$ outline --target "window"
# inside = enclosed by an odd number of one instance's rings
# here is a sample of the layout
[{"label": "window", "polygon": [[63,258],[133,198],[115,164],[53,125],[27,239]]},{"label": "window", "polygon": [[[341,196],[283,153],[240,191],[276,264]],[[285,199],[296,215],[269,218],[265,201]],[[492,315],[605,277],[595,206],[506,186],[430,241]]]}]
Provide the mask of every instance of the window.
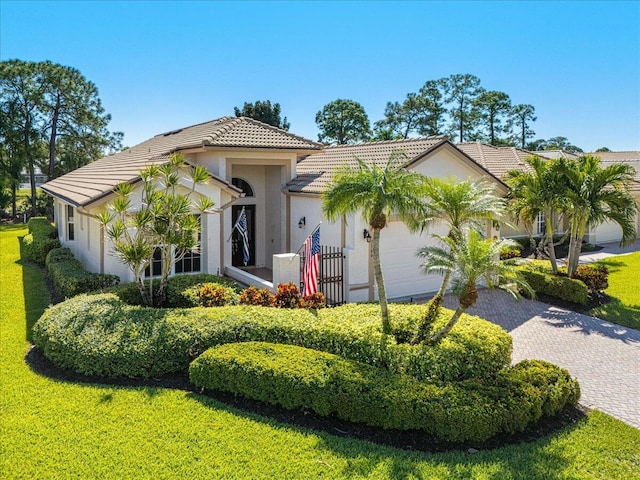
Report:
[{"label": "window", "polygon": [[74,224],[74,210],[73,206],[69,205],[67,205],[67,240],[72,241],[75,239]]},{"label": "window", "polygon": [[162,251],[160,247],[155,247],[152,260],[150,267],[147,267],[145,271],[145,277],[151,276],[152,271],[152,277],[161,276],[162,272]]},{"label": "window", "polygon": [[[174,268],[174,274],[201,272],[201,253],[200,249],[201,241],[201,234],[202,228],[199,229],[198,236],[198,242],[195,250],[186,252],[183,258],[175,263]],[[162,275],[162,252],[159,246],[155,248],[152,261],[150,267],[147,267],[145,271],[145,277],[149,277],[151,275],[154,277]],[[201,218],[198,214],[196,217],[201,224]]]},{"label": "window", "polygon": [[201,216],[197,214],[196,218],[200,224],[200,228],[198,232],[198,240],[195,250],[187,251],[183,258],[175,263],[175,274],[183,273],[200,272],[201,270],[201,235],[202,229],[201,220]]},{"label": "window", "polygon": [[536,222],[537,230],[537,234],[544,234],[545,232],[545,224],[546,218],[544,213],[543,212],[539,212]]},{"label": "window", "polygon": [[237,177],[233,177],[235,178],[232,178],[232,185],[240,189],[245,193],[245,197],[254,197],[254,193],[252,188],[248,182],[243,179]]}]

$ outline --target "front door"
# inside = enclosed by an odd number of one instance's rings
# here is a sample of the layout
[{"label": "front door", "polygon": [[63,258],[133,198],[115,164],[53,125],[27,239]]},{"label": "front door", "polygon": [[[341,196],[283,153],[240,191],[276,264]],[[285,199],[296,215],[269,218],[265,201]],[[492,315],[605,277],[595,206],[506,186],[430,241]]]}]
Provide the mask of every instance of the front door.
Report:
[{"label": "front door", "polygon": [[[249,252],[249,260],[245,266],[255,266],[255,215],[256,205],[232,205],[232,226],[234,226],[243,208],[245,209],[247,224],[247,235],[249,242],[248,248]],[[243,251],[243,240],[237,228],[234,228],[232,235],[232,266],[237,267],[245,267]]]}]

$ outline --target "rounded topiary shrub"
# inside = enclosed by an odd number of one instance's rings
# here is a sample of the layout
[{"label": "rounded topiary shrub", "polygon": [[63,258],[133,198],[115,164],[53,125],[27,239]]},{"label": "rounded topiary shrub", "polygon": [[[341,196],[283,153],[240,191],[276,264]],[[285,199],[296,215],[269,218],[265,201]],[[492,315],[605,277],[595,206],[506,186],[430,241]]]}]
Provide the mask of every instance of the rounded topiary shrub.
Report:
[{"label": "rounded topiary shrub", "polygon": [[458,442],[466,441],[483,442],[501,432],[510,433],[521,431],[541,417],[546,396],[526,381],[527,377],[550,381],[546,389],[565,393],[559,396],[553,393],[548,396],[554,398],[552,414],[575,400],[560,369],[550,364],[520,365],[516,375],[504,374],[494,383],[470,380],[440,384],[427,384],[410,377],[330,354],[296,346],[256,342],[228,344],[211,348],[191,363],[189,372],[192,383],[203,389],[224,391],[291,409],[310,409],[323,416],[334,414],[340,418],[382,428],[423,430],[444,440]]},{"label": "rounded topiary shrub", "polygon": [[[258,341],[297,345],[323,351],[425,380],[447,380],[471,378],[491,378],[510,363],[512,343],[509,334],[498,326],[475,317],[465,315],[444,340],[433,346],[397,344],[394,337],[382,335],[378,305],[344,305],[336,308],[315,310],[266,308],[253,306],[228,306],[211,309],[152,309],[127,305],[112,294],[78,296],[48,308],[33,328],[34,344],[55,364],[84,374],[111,377],[151,377],[176,372],[186,372],[191,361],[210,347],[231,342]],[[415,329],[425,313],[425,305],[389,305],[393,324],[402,324],[403,329]],[[446,321],[451,312],[444,308],[435,323],[437,328]]]}]

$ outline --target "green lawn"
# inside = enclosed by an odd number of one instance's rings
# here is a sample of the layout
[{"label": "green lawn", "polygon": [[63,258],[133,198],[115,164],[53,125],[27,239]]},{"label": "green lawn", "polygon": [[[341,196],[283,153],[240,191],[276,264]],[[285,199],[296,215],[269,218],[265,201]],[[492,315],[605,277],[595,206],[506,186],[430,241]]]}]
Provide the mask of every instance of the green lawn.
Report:
[{"label": "green lawn", "polygon": [[25,478],[218,478],[233,479],[326,478],[545,479],[640,479],[640,431],[595,411],[578,424],[552,436],[533,443],[477,453],[424,454],[407,452],[293,427],[236,410],[214,400],[188,392],[171,389],[79,384],[48,379],[35,374],[24,362],[28,330],[49,301],[40,269],[19,261],[19,237],[27,233],[22,227],[1,227],[0,235],[0,479]]},{"label": "green lawn", "polygon": [[609,288],[605,291],[613,299],[608,304],[595,308],[589,312],[593,316],[636,329],[640,329],[640,251],[632,254],[613,257],[598,262],[607,266],[609,270]]}]

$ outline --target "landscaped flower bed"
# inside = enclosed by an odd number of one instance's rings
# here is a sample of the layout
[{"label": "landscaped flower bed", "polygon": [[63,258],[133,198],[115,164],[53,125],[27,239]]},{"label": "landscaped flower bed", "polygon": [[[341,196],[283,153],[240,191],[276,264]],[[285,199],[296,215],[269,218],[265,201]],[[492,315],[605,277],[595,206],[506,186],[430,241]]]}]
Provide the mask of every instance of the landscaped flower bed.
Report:
[{"label": "landscaped flower bed", "polygon": [[[192,379],[198,387],[223,390],[292,408],[310,407],[320,415],[332,413],[340,418],[386,428],[423,430],[444,440],[482,442],[498,434],[519,432],[545,415],[552,416],[578,401],[579,387],[566,371],[545,362],[524,363],[510,368],[511,337],[499,327],[476,317],[465,315],[448,336],[436,345],[398,343],[395,336],[383,335],[380,328],[378,304],[346,305],[337,308],[314,310],[235,305],[211,308],[187,308],[157,309],[128,305],[112,293],[77,296],[47,309],[34,328],[33,341],[47,358],[59,367],[87,375],[102,377],[148,378],[173,373],[186,373],[192,361]],[[413,338],[427,307],[423,305],[390,305],[392,323],[398,339]],[[259,350],[267,341],[273,358],[267,359],[246,352],[254,346]],[[224,365],[209,361],[222,351],[228,352]],[[451,313],[444,308],[435,322],[436,327],[445,322]],[[263,363],[277,359],[277,367],[263,370]],[[300,394],[301,380],[296,375],[310,382]],[[188,291],[187,279],[176,283]],[[328,406],[321,408],[309,404],[318,401]],[[291,377],[291,369],[299,371]]]}]

